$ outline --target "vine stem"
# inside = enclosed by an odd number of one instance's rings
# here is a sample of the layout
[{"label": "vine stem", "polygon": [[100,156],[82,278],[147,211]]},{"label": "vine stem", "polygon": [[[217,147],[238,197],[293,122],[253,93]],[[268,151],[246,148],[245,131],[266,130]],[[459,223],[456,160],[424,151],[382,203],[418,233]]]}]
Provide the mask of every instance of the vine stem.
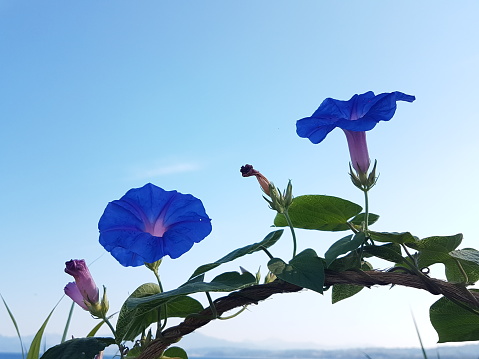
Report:
[{"label": "vine stem", "polygon": [[293,242],[293,259],[296,255],[297,249],[297,242],[295,233],[293,225],[291,220],[289,216],[288,210],[285,210],[284,213],[283,213],[290,228],[292,234]]},{"label": "vine stem", "polygon": [[[436,290],[431,293],[431,288],[417,275],[411,274],[376,271],[354,271],[334,272],[326,269],[325,285],[329,286],[337,284],[352,284],[370,287],[377,285],[384,286],[394,284],[428,291],[432,294],[437,294]],[[220,315],[227,311],[247,305],[257,304],[275,294],[299,292],[304,288],[278,280],[270,283],[251,286],[217,299],[215,303],[216,313]],[[162,339],[151,342],[143,353],[139,355],[137,359],[155,359],[160,356],[164,349],[195,330],[206,325],[212,320],[211,309],[207,308],[197,316],[189,316],[181,323],[162,332]],[[462,285],[451,283],[436,279],[430,277],[429,281],[439,288],[442,295],[451,300],[473,308],[479,308],[479,293],[471,292]]]}]

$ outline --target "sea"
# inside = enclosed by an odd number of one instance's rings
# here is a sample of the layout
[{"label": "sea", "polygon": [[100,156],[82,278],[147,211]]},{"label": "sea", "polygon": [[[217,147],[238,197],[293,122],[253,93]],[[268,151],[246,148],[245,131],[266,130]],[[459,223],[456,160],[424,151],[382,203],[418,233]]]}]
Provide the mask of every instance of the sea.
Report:
[{"label": "sea", "polygon": [[[0,359],[23,359],[22,354],[20,353],[0,353]],[[201,357],[201,359],[244,359],[244,358],[224,357]],[[113,359],[110,357],[104,357],[104,359]],[[194,357],[189,357],[193,359],[196,358]],[[199,357],[195,357],[197,358],[199,358]]]},{"label": "sea", "polygon": [[[22,354],[20,353],[1,353],[0,351],[0,359],[23,359]],[[201,357],[203,359],[243,359],[245,358],[225,357]],[[114,359],[111,357],[104,357],[104,359]],[[195,358],[195,357],[190,357],[191,359],[195,359]],[[256,359],[260,359],[262,358],[258,358]],[[200,357],[196,357],[197,358],[200,358]],[[26,353],[25,356],[26,358]]]},{"label": "sea", "polygon": [[[0,353],[0,359],[23,359],[22,354],[23,353]],[[209,357],[204,356],[206,357],[196,357],[196,358],[200,358],[203,359],[243,359],[245,358],[225,357],[213,357],[207,356]],[[113,359],[113,357],[111,357],[105,356],[104,359]],[[190,357],[192,359],[196,359],[194,357]],[[27,356],[25,353],[25,357]],[[114,358],[117,359],[118,357]]]}]

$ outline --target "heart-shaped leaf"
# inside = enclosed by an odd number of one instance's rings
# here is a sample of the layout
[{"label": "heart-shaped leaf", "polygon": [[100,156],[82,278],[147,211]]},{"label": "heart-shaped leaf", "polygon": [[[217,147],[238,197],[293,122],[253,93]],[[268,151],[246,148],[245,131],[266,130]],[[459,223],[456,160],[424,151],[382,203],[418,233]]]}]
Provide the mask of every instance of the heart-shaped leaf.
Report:
[{"label": "heart-shaped leaf", "polygon": [[[312,229],[326,231],[341,231],[350,229],[347,224],[349,219],[359,214],[362,210],[361,206],[346,200],[331,196],[315,195],[296,196],[288,210],[289,215],[292,223],[295,228]],[[274,225],[278,227],[286,227],[288,224],[283,214],[278,214],[275,218]]]},{"label": "heart-shaped leaf", "polygon": [[306,249],[294,257],[288,264],[278,258],[271,259],[268,263],[269,270],[279,278],[289,283],[297,285],[301,287],[310,289],[320,293],[323,293],[324,277],[324,269],[323,260],[317,256],[314,250],[310,249]]}]

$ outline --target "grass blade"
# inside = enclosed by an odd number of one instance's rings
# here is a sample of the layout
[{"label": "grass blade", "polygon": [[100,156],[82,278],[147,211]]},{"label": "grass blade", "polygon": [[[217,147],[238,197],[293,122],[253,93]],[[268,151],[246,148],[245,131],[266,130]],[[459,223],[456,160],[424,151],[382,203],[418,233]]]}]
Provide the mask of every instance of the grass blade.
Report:
[{"label": "grass blade", "polygon": [[427,356],[420,334],[417,324],[414,317],[413,313],[411,313],[414,324],[416,331],[420,344],[422,351],[424,359],[428,359]]},{"label": "grass blade", "polygon": [[63,333],[61,341],[61,343],[65,342],[68,331],[72,316],[74,308],[76,304],[76,303],[72,301],[72,303],[67,320]]},{"label": "grass blade", "polygon": [[10,310],[5,300],[1,294],[0,293],[0,297],[1,297],[5,307],[12,321],[17,333],[18,337],[19,338],[22,352],[22,357],[23,359],[25,358],[24,347],[21,336],[19,330],[18,326],[12,312]]}]

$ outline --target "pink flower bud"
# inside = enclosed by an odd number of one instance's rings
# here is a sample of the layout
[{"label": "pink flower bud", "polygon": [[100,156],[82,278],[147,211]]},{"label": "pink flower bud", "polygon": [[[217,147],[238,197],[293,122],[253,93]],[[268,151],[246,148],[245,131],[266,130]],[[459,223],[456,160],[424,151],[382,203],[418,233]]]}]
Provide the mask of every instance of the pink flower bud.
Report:
[{"label": "pink flower bud", "polygon": [[65,272],[71,275],[75,278],[75,283],[77,288],[81,294],[84,301],[86,301],[89,303],[94,304],[99,302],[99,291],[96,285],[84,260],[70,260],[64,264],[66,264]]},{"label": "pink flower bud", "polygon": [[64,290],[65,294],[69,297],[76,303],[85,310],[89,311],[88,310],[88,308],[85,303],[82,295],[75,282],[70,282],[65,286]]}]

